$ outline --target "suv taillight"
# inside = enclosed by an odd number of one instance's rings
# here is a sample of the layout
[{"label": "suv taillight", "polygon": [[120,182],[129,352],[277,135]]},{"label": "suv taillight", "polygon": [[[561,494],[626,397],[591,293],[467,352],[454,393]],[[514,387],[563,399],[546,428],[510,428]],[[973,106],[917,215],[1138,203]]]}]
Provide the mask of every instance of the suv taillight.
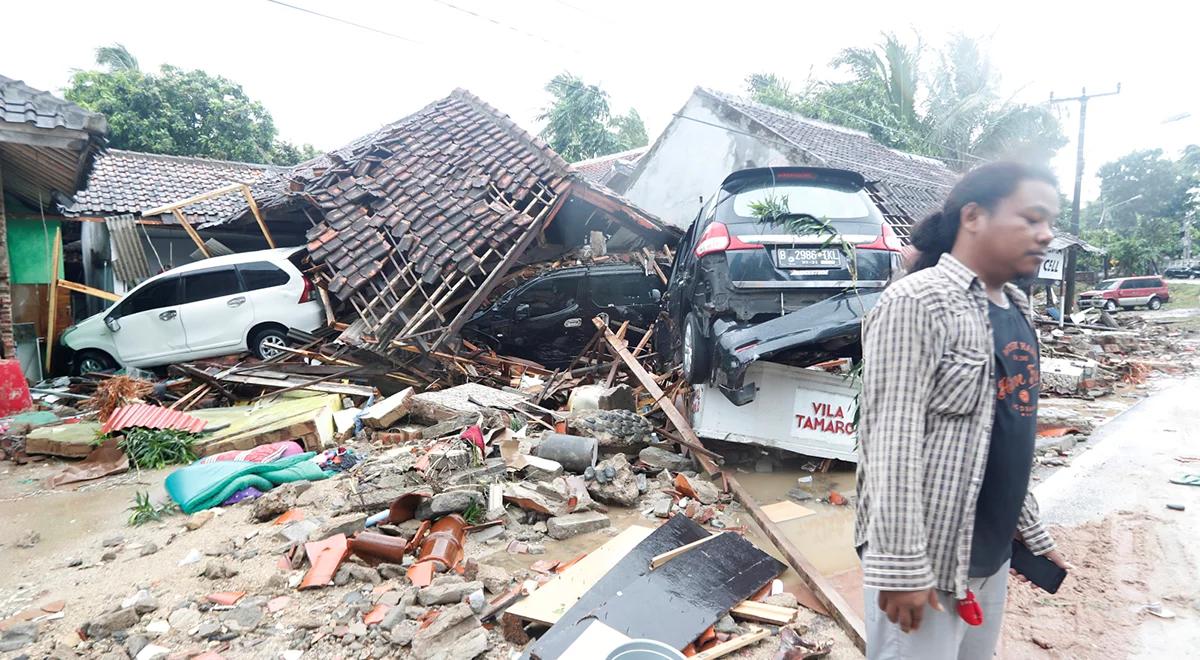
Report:
[{"label": "suv taillight", "polygon": [[857,245],[857,249],[878,250],[883,250],[895,252],[902,252],[903,245],[890,226],[886,222],[881,225],[881,233],[874,241],[868,244]]},{"label": "suv taillight", "polygon": [[711,254],[733,250],[740,250],[755,249],[763,247],[759,244],[752,244],[743,241],[736,236],[731,236],[725,224],[718,222],[712,222],[705,230],[696,245],[694,251],[695,257],[701,257]]},{"label": "suv taillight", "polygon": [[314,301],[317,297],[317,293],[311,281],[307,277],[303,277],[304,286],[300,297],[298,303],[302,304],[308,302]]}]

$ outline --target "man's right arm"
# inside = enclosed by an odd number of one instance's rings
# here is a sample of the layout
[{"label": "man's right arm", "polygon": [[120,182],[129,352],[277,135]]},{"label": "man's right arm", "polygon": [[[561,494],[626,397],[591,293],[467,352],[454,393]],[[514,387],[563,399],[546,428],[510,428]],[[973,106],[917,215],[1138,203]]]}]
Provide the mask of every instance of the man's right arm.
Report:
[{"label": "man's right arm", "polygon": [[925,468],[923,453],[926,410],[939,357],[939,327],[926,306],[918,299],[899,296],[887,298],[873,311],[864,330],[863,423],[865,434],[860,434],[869,496],[869,519],[866,548],[862,559],[865,585],[885,591],[914,591],[934,587],[935,580],[926,551],[927,534],[925,528],[922,495]]}]

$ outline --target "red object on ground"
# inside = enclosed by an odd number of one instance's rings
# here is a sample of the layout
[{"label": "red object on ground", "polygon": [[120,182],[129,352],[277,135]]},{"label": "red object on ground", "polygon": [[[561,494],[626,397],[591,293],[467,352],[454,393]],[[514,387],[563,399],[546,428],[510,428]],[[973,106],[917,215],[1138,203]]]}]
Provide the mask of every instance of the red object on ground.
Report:
[{"label": "red object on ground", "polygon": [[831,490],[829,494],[829,502],[834,505],[840,506],[846,504],[846,499],[841,494],[834,490]]},{"label": "red object on ground", "polygon": [[219,592],[210,594],[205,598],[210,602],[219,605],[232,606],[242,599],[247,594],[243,590],[236,592]]},{"label": "red object on ground", "polygon": [[0,416],[7,416],[19,413],[32,407],[32,400],[27,382],[18,360],[0,360]]},{"label": "red object on ground", "polygon": [[1050,426],[1037,430],[1037,437],[1062,437],[1069,434],[1081,432],[1077,429],[1069,426]]},{"label": "red object on ground", "polygon": [[370,611],[364,615],[363,623],[369,626],[378,624],[384,619],[391,607],[383,604],[378,604]]},{"label": "red object on ground", "polygon": [[203,430],[208,422],[177,410],[141,403],[118,407],[101,428],[101,433],[105,434],[133,427],[140,427],[156,429],[172,429],[198,433]]},{"label": "red object on ground", "polygon": [[305,519],[305,514],[303,510],[295,509],[289,509],[273,521],[272,525],[280,525],[294,521],[301,521]]},{"label": "red object on ground", "polygon": [[417,562],[410,566],[407,572],[407,576],[413,586],[420,588],[428,586],[432,583],[434,570],[433,560]]},{"label": "red object on ground", "polygon": [[306,543],[304,547],[311,566],[300,585],[300,589],[323,587],[331,584],[335,573],[349,552],[348,541],[344,534],[337,534],[321,541]]}]

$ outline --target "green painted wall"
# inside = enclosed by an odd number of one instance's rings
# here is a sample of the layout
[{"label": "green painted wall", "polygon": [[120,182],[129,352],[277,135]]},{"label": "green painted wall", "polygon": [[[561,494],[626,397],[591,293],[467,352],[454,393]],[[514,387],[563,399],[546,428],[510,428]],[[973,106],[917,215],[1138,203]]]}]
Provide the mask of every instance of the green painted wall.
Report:
[{"label": "green painted wall", "polygon": [[[31,219],[7,217],[7,236],[12,284],[47,284],[51,281],[49,252],[53,249],[55,232],[59,229],[59,220],[48,220],[44,223],[39,219]],[[57,264],[57,279],[64,278],[61,249],[55,260]]]}]

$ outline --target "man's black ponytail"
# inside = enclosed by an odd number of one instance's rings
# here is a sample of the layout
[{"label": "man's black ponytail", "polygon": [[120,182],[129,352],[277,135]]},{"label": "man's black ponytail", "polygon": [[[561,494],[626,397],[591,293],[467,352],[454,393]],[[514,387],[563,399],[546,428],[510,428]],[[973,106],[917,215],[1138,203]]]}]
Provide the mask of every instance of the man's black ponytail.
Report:
[{"label": "man's black ponytail", "polygon": [[945,202],[942,210],[927,217],[914,228],[911,237],[912,245],[919,253],[909,272],[915,272],[936,265],[943,254],[952,251],[957,237],[963,208],[971,202],[991,211],[998,202],[1012,194],[1023,180],[1043,181],[1057,187],[1056,178],[1046,169],[1013,162],[996,162],[983,165],[969,172],[954,186]]}]

